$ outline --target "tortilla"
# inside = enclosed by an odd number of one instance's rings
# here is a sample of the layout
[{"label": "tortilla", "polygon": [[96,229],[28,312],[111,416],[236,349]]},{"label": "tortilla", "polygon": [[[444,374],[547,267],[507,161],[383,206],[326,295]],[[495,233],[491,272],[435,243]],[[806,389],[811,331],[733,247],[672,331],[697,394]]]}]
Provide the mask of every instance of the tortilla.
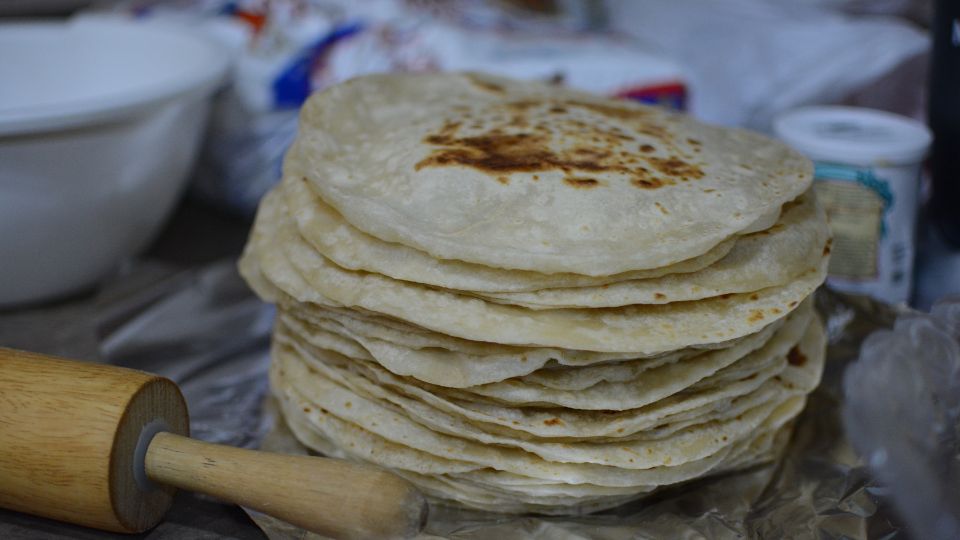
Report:
[{"label": "tortilla", "polygon": [[313,95],[302,108],[298,137],[285,173],[306,178],[319,195],[353,226],[377,238],[413,247],[438,259],[454,259],[492,267],[529,270],[544,273],[567,272],[595,276],[662,267],[699,256],[735,234],[771,226],[781,206],[807,190],[812,180],[811,162],[782,143],[751,132],[707,125],[661,108],[598,97],[542,83],[471,74],[379,74],[360,77]]}]

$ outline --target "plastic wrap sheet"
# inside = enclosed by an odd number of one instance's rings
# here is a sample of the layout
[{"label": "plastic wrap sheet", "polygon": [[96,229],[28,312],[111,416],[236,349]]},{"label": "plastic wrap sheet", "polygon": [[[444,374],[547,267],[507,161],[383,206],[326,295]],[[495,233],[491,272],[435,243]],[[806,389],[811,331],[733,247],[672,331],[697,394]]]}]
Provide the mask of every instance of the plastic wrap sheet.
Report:
[{"label": "plastic wrap sheet", "polygon": [[[817,304],[827,323],[830,346],[824,381],[797,422],[793,440],[778,463],[677,487],[655,497],[600,514],[563,518],[494,515],[433,505],[424,538],[478,539],[482,538],[513,539],[739,538],[908,539],[904,522],[893,513],[892,489],[879,484],[855,452],[843,430],[843,371],[856,359],[863,339],[874,330],[892,327],[898,311],[867,299],[820,291]],[[107,361],[169,375],[181,385],[189,402],[194,436],[208,440],[291,453],[308,452],[288,432],[269,401],[266,376],[269,332],[273,312],[250,295],[230,264],[225,262],[166,286],[162,295],[148,295],[115,308],[109,323],[102,324],[101,353]],[[273,540],[317,537],[252,511],[250,515]],[[882,388],[875,387],[867,393],[873,400],[883,399]],[[954,374],[940,386],[957,391]],[[891,380],[872,378],[863,384],[889,384]],[[873,410],[889,415],[888,407]],[[909,370],[897,376],[911,377]]]}]

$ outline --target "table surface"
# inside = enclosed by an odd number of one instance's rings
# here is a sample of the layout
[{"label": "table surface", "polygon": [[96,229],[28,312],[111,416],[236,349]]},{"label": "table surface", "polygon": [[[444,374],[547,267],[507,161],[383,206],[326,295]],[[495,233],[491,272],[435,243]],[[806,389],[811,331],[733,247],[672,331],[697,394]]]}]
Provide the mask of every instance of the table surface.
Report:
[{"label": "table surface", "polygon": [[[130,289],[221,259],[239,257],[250,222],[186,198],[178,208],[158,238],[143,256],[125,264],[102,287],[80,293],[72,297],[36,306],[0,311],[0,345],[90,361],[100,359],[98,331],[92,322],[105,297],[122,295]],[[164,522],[142,535],[112,534],[0,509],[0,538],[8,540],[47,540],[69,538],[92,539],[131,539],[135,538],[188,540],[195,539],[262,539],[267,537],[238,506],[219,503],[206,497],[180,491]]]}]

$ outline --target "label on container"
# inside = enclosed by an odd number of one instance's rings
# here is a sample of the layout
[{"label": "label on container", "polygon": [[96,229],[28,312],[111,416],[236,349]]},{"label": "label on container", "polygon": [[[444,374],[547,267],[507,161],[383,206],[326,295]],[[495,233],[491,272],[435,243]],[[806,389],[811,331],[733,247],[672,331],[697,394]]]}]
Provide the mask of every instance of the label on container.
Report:
[{"label": "label on container", "polygon": [[828,284],[840,290],[869,295],[893,303],[908,302],[911,290],[917,193],[917,169],[916,165],[893,167],[859,167],[840,164],[817,162],[814,188],[819,200],[826,210],[834,238],[829,270]]}]

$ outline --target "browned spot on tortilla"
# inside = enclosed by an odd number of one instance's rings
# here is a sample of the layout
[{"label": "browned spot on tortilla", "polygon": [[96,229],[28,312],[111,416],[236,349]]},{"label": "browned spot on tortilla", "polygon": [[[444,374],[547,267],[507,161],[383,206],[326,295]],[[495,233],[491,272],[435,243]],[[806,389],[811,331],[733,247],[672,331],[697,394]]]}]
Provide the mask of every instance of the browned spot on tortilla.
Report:
[{"label": "browned spot on tortilla", "polygon": [[[626,147],[625,142],[634,140],[628,130],[613,126],[603,120],[587,121],[583,118],[567,116],[571,108],[581,108],[613,118],[639,120],[630,124],[630,130],[657,138],[669,146],[672,142],[665,127],[645,120],[646,111],[618,105],[567,100],[561,101],[521,100],[498,105],[489,113],[490,123],[482,130],[472,123],[468,126],[459,121],[447,121],[436,131],[424,137],[424,142],[435,147],[430,154],[415,164],[414,169],[418,171],[426,167],[469,167],[485,173],[502,183],[506,173],[563,170],[568,178],[579,175],[569,173],[613,174],[639,188],[654,189],[704,176],[699,166],[678,157],[658,158],[637,152],[636,147]],[[545,118],[531,116],[544,108],[560,116]],[[602,183],[594,177],[595,182],[576,182],[577,187],[590,187]],[[642,151],[655,150],[653,145],[645,144]]]},{"label": "browned spot on tortilla", "polygon": [[799,303],[796,301],[792,301],[788,304],[790,308],[794,307]]},{"label": "browned spot on tortilla", "polygon": [[345,408],[350,408],[352,407],[352,403],[349,401],[345,402]]},{"label": "browned spot on tortilla", "polygon": [[324,414],[329,414],[329,411],[324,408],[321,408],[320,411]]},{"label": "browned spot on tortilla", "polygon": [[705,193],[711,193],[716,191],[715,189],[709,188],[707,189],[703,189],[701,190]]},{"label": "browned spot on tortilla", "polygon": [[657,178],[636,178],[631,180],[631,184],[639,188],[654,189],[659,188],[665,185],[671,185],[676,182],[671,181],[667,181]]},{"label": "browned spot on tortilla", "polygon": [[825,256],[830,254],[831,252],[831,244],[829,241],[824,247],[823,251],[823,255]]},{"label": "browned spot on tortilla", "polygon": [[310,413],[312,409],[309,407],[303,407],[303,412],[308,413]]},{"label": "browned spot on tortilla", "polygon": [[662,205],[658,202],[654,202],[655,205],[663,214],[668,215],[669,211]]},{"label": "browned spot on tortilla", "polygon": [[755,300],[754,301],[759,299],[759,295],[756,293],[754,293],[749,296],[750,301],[751,300]]},{"label": "browned spot on tortilla", "polygon": [[601,183],[599,181],[593,178],[588,178],[568,177],[563,180],[567,184],[577,188],[587,189],[595,187]]},{"label": "browned spot on tortilla", "polygon": [[727,293],[719,296],[717,297],[724,300],[729,298],[733,296],[733,294],[731,293]]},{"label": "browned spot on tortilla", "polygon": [[667,297],[663,294],[658,292],[654,294],[655,299],[662,300],[666,299]]},{"label": "browned spot on tortilla", "polygon": [[698,146],[702,144],[701,142],[695,139],[690,138],[686,138],[687,142],[692,145]]},{"label": "browned spot on tortilla", "polygon": [[781,313],[781,310],[778,308],[771,308],[770,312],[776,315]]},{"label": "browned spot on tortilla", "polygon": [[802,366],[807,362],[807,357],[801,352],[798,346],[793,346],[790,350],[787,355],[787,360],[790,365],[797,366]]},{"label": "browned spot on tortilla", "polygon": [[564,423],[558,418],[552,418],[550,419],[544,420],[544,424],[548,426],[562,425]]},{"label": "browned spot on tortilla", "polygon": [[510,183],[510,182],[508,178],[504,176],[498,176],[496,180],[502,184],[507,185]]},{"label": "browned spot on tortilla", "polygon": [[747,317],[748,322],[759,322],[765,318],[763,311],[759,310],[752,310],[750,315]]},{"label": "browned spot on tortilla", "polygon": [[619,428],[617,431],[617,433],[622,433],[624,432],[624,428]]},{"label": "browned spot on tortilla", "polygon": [[698,165],[690,163],[676,157],[665,158],[647,157],[647,161],[662,173],[671,177],[679,177],[683,180],[696,179],[703,178],[704,172]]},{"label": "browned spot on tortilla", "polygon": [[655,151],[655,147],[652,145],[648,144],[644,144],[639,148],[641,152],[648,153]]},{"label": "browned spot on tortilla", "polygon": [[534,175],[533,174],[532,179],[535,181],[539,181],[539,175]]}]

